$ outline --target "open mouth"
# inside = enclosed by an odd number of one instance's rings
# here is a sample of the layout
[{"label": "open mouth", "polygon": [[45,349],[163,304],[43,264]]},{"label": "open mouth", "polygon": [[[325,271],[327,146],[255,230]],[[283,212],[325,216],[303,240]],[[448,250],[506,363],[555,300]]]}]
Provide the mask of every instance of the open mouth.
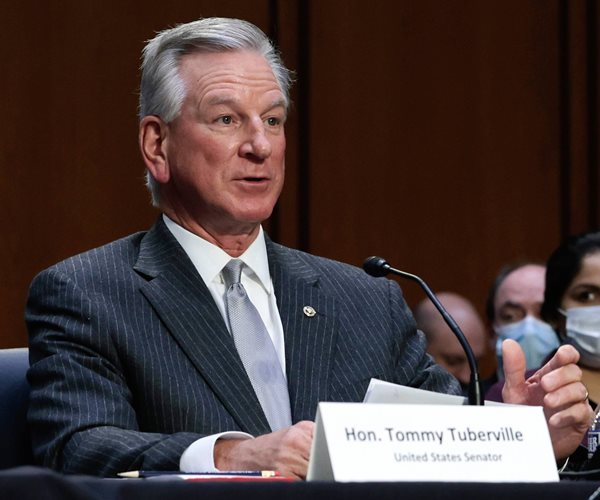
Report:
[{"label": "open mouth", "polygon": [[243,180],[244,181],[246,182],[257,183],[263,182],[268,180],[268,178],[266,177],[244,177]]}]

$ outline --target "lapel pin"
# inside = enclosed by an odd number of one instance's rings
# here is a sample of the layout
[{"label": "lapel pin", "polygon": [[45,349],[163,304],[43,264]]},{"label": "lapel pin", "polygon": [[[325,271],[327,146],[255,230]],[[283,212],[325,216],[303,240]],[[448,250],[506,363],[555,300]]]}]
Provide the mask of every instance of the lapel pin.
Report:
[{"label": "lapel pin", "polygon": [[313,307],[309,306],[304,306],[303,310],[304,314],[308,317],[312,317],[316,315],[316,311]]}]

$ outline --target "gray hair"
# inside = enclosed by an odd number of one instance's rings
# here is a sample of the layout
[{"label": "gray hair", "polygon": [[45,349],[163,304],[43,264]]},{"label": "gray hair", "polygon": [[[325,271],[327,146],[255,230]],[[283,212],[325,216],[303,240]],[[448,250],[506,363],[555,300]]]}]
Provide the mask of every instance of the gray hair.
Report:
[{"label": "gray hair", "polygon": [[[143,50],[141,68],[142,72],[140,88],[139,111],[139,120],[148,115],[156,115],[169,124],[179,113],[186,94],[185,85],[179,74],[180,61],[184,55],[196,52],[223,52],[248,49],[253,50],[263,56],[271,68],[284,96],[286,107],[289,106],[289,92],[292,81],[292,73],[285,66],[278,52],[265,34],[254,25],[244,20],[214,17],[201,19],[162,31],[149,41]],[[146,184],[152,196],[152,204],[158,207],[159,201],[158,185],[148,170],[146,176]]]}]

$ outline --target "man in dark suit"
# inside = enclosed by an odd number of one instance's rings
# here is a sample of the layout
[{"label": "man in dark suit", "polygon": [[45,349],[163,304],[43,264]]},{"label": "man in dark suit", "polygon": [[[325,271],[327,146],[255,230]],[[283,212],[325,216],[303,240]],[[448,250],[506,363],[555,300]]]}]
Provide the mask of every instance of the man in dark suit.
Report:
[{"label": "man in dark suit", "polygon": [[[26,315],[30,334],[31,369],[28,376],[32,387],[29,415],[35,455],[41,463],[59,470],[107,475],[130,469],[278,469],[290,476],[305,477],[318,401],[361,401],[371,376],[429,390],[457,393],[459,384],[426,355],[424,342],[394,281],[372,279],[358,269],[279,246],[263,235],[260,223],[270,215],[283,185],[285,140],[284,126],[288,105],[289,74],[264,34],[251,24],[239,20],[205,19],[162,32],[145,47],[140,102],[140,146],[153,199],[163,213],[153,228],[64,261],[39,274],[32,284]],[[515,352],[510,399],[531,403],[545,401],[558,458],[569,453],[580,440],[590,416],[583,404],[585,390],[573,368],[573,353],[567,348],[544,373],[546,378],[526,384],[519,367],[519,353]],[[240,338],[238,299],[244,304],[244,327],[260,336],[261,348],[248,349]],[[284,380],[284,392],[270,383],[277,378]],[[276,391],[280,406],[265,403]],[[254,364],[253,356],[262,356],[259,365]]]}]

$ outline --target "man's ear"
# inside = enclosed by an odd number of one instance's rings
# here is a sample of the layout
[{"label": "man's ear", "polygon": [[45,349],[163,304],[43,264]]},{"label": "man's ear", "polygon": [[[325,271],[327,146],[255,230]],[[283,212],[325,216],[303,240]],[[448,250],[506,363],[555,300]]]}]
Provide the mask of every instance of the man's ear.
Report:
[{"label": "man's ear", "polygon": [[148,115],[141,120],[139,128],[139,144],[143,159],[146,167],[156,181],[161,184],[168,183],[170,176],[166,147],[167,145],[167,135],[168,129],[166,124],[160,117],[153,115]]}]

